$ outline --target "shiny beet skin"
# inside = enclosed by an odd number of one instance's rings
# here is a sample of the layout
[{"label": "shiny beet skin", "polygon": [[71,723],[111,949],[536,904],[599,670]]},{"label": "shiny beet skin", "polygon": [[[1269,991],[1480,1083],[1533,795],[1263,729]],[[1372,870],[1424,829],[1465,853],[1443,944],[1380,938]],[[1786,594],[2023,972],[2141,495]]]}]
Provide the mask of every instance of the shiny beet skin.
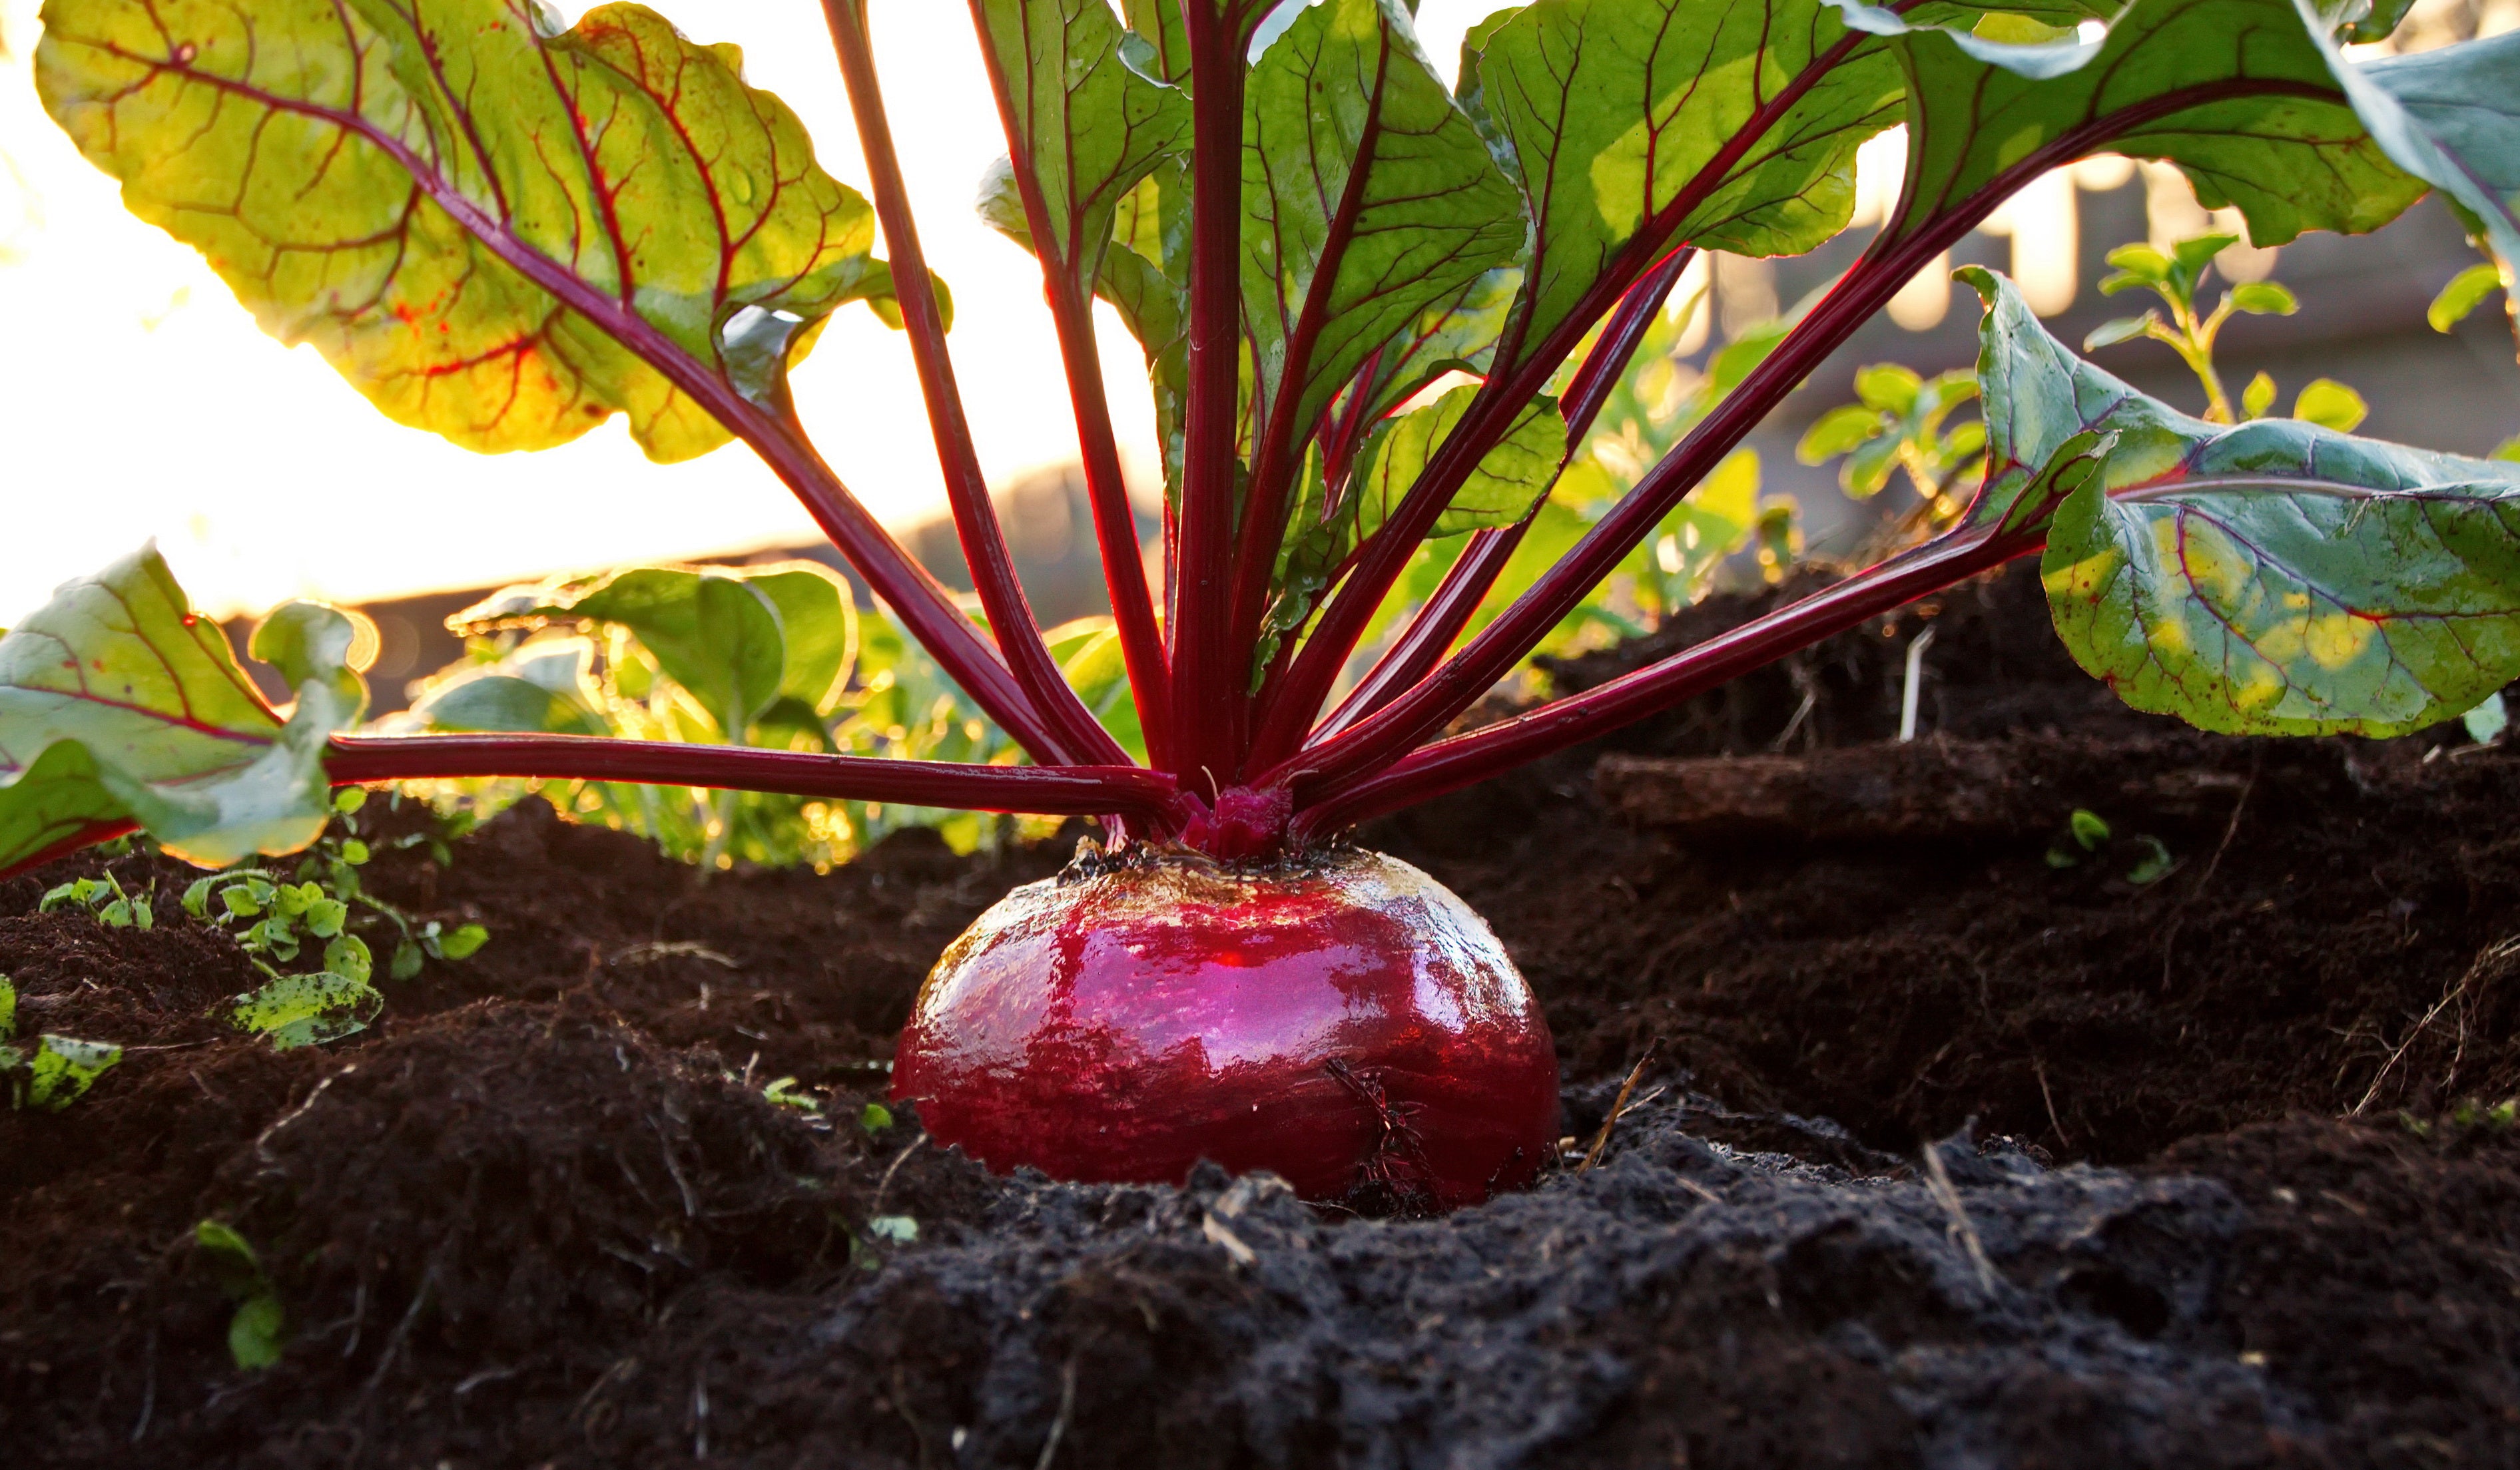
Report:
[{"label": "shiny beet skin", "polygon": [[1306,1197],[1379,1212],[1447,1210],[1527,1183],[1551,1149],[1558,1129],[1557,1069],[1549,1028],[1523,980],[1489,927],[1455,895],[1407,863],[1351,850],[1313,856],[1253,872],[1176,853],[1022,886],[989,911],[947,950],[919,995],[897,1049],[891,1094],[916,1101],[930,1135],[1003,1173],[1025,1164],[1078,1181],[1180,1181],[1202,1156],[1237,1172],[1267,1168]]}]

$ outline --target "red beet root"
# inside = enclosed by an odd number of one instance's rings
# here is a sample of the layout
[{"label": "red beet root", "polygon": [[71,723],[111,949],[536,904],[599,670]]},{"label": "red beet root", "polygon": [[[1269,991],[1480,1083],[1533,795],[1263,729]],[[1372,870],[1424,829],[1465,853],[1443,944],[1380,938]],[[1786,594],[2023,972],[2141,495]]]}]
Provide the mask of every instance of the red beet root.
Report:
[{"label": "red beet root", "polygon": [[1060,1179],[1089,1181],[1179,1181],[1202,1156],[1237,1172],[1265,1168],[1285,1177],[1302,1196],[1379,1210],[1448,1210],[1528,1182],[1551,1147],[1558,1125],[1557,1065],[1545,1018],[1489,926],[1450,892],[1411,866],[1380,855],[1345,851],[1246,873],[1188,854],[1029,884],[989,910],[945,954],[921,992],[897,1050],[892,1095],[917,1099],[930,1135],[1002,1172],[1029,1164]]}]

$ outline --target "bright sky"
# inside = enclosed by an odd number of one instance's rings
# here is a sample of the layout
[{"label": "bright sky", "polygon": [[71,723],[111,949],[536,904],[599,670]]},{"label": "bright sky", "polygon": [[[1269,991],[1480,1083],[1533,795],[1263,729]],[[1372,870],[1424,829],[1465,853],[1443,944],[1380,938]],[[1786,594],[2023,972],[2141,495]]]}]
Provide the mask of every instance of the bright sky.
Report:
[{"label": "bright sky", "polygon": [[[39,605],[60,581],[93,570],[154,536],[198,602],[220,615],[301,596],[348,601],[523,578],[557,570],[745,549],[816,535],[788,493],[740,444],[678,468],[648,465],[616,422],[563,450],[479,457],[384,421],[309,348],[288,349],[263,335],[193,251],[122,212],[112,183],[87,165],[42,112],[30,84],[37,0],[0,0],[8,56],[0,66],[0,455],[7,533],[0,537],[0,627]],[[957,296],[956,359],[985,468],[999,484],[1076,453],[1050,326],[1030,260],[977,223],[969,203],[984,166],[1004,150],[962,5],[939,0],[876,0],[876,38],[925,246]],[[801,411],[829,460],[877,515],[897,526],[924,517],[943,500],[904,340],[853,306],[828,333],[794,382]],[[695,40],[742,44],[750,82],[778,93],[802,114],[832,171],[862,187],[863,166],[815,0],[662,0],[659,6]],[[1151,466],[1152,422],[1136,346],[1105,313],[1103,348],[1125,446],[1136,467]],[[1449,72],[1464,29],[1503,0],[1422,0],[1418,25],[1429,55]]]}]

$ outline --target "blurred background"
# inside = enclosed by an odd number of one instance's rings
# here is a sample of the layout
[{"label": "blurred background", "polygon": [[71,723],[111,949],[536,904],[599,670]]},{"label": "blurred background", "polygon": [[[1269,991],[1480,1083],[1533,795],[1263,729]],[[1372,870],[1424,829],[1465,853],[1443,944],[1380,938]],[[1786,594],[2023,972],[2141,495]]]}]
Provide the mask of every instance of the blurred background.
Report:
[{"label": "blurred background", "polygon": [[[402,683],[449,662],[461,647],[441,620],[490,587],[551,573],[656,559],[769,560],[828,553],[786,491],[739,445],[679,468],[648,465],[616,423],[558,452],[482,458],[384,422],[313,354],[266,338],[193,252],[130,217],[39,110],[30,80],[37,0],[0,0],[0,413],[9,534],[0,544],[0,627],[40,603],[60,580],[94,569],[153,536],[204,609],[232,618],[296,596],[365,606],[382,638],[371,678],[385,709],[397,706]],[[979,443],[1028,590],[1048,625],[1101,610],[1102,596],[1069,419],[1033,265],[972,215],[974,184],[1003,147],[961,4],[901,0],[876,8],[878,57],[896,82],[888,95],[930,256],[957,295],[954,346]],[[2234,247],[2219,262],[2227,279],[2279,279],[2302,298],[2299,315],[2236,318],[2220,352],[2232,392],[2262,370],[2275,379],[2284,406],[2315,377],[2341,379],[2370,404],[2362,433],[2483,454],[2520,433],[2520,370],[2502,312],[2483,309],[2446,334],[2426,325],[2425,306],[2475,256],[2447,209],[2429,200],[2372,239],[2310,238],[2277,250]],[[1973,235],[1822,368],[1753,439],[1768,495],[1792,497],[1811,553],[1849,552],[1907,500],[1842,496],[1834,467],[1798,464],[1795,443],[1819,415],[1850,399],[1858,366],[1898,361],[1930,376],[1974,362],[1975,296],[1949,282],[1950,267],[1977,262],[2009,272],[2066,341],[2146,303],[2098,294],[2105,251],[2130,241],[2165,244],[2219,228],[2172,169],[2097,158],[2043,179]],[[902,337],[850,307],[795,378],[808,427],[853,491],[946,580],[967,586]],[[864,176],[817,6],[808,0],[670,0],[662,7],[696,39],[742,43],[749,78],[798,109],[834,174]],[[1808,258],[1703,261],[1676,294],[1678,379],[1684,386],[1724,342],[1792,308],[1853,262],[1870,232],[1861,227]],[[1105,309],[1103,351],[1146,538],[1153,539],[1153,425],[1136,346]],[[2388,51],[2520,28],[2520,0],[2422,0]],[[2201,410],[2202,392],[2167,346],[2139,339],[2096,351],[2094,361],[2182,408]],[[1428,54],[1449,72],[1462,33],[1495,0],[1421,0],[1418,24]],[[1864,151],[1857,225],[1876,222],[1897,189],[1905,136],[1892,133]]]}]

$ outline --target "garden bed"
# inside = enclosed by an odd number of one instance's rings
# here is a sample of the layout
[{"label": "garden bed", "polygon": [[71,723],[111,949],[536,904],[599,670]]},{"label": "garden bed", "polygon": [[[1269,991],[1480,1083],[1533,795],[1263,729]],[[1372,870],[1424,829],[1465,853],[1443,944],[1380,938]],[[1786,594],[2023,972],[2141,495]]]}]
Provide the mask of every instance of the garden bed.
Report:
[{"label": "garden bed", "polygon": [[[253,975],[230,941],[179,917],[184,869],[143,857],[111,863],[122,885],[162,895],[152,933],[34,910],[46,886],[107,866],[92,854],[0,886],[0,968],[21,990],[21,1027],[119,1042],[134,1049],[72,1108],[0,1114],[0,1439],[17,1464],[302,1466],[909,1465],[2475,1466],[2520,1463],[2520,1146],[2490,1106],[2520,1091],[2520,761],[2448,728],[2402,741],[2219,741],[2127,712],[2066,663],[2018,573],[1851,634],[1622,736],[1597,786],[1593,751],[1402,815],[1364,835],[1448,881],[1499,928],[1549,1008],[1566,1076],[1567,1135],[1590,1138],[1630,1068],[1652,1051],[1599,1167],[1441,1221],[1363,1221],[1306,1208],[1259,1179],[1127,1189],[997,1180],[923,1141],[912,1117],[872,1136],[858,1121],[921,974],[949,938],[1009,886],[1057,869],[1058,847],[965,860],[911,832],[837,872],[696,873],[529,803],[460,843],[444,869],[416,849],[380,856],[370,881],[422,913],[487,924],[488,949],[398,986],[375,1028],[338,1046],[277,1054],[209,1017]],[[191,1232],[212,1217],[256,1246],[289,1317],[287,1357],[253,1374],[229,1363],[230,1298]],[[1919,743],[1893,749],[1904,653],[1932,614]],[[1648,646],[1561,665],[1561,689],[1605,679]],[[783,1076],[830,1099],[821,1117],[762,1097]],[[1723,599],[1671,636],[1693,639],[1749,608]],[[2110,828],[2088,848],[2067,826],[2079,807]]]}]

